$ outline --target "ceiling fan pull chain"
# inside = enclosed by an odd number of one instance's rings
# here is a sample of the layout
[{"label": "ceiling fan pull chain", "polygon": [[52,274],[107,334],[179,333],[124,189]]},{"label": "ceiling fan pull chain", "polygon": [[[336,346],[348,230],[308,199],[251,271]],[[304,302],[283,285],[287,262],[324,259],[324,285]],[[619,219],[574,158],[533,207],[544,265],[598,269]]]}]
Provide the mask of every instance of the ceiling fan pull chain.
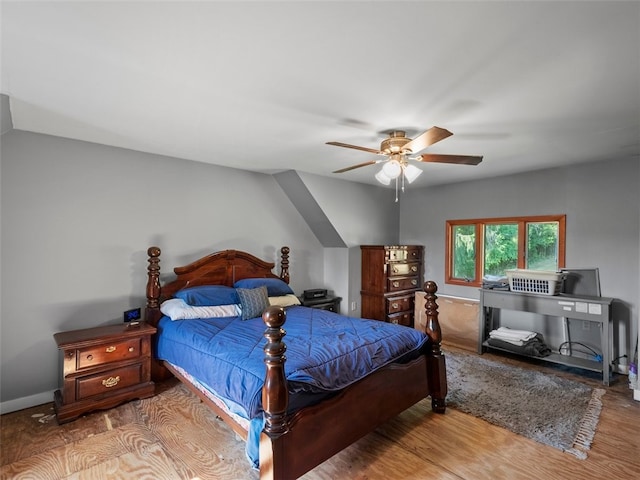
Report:
[{"label": "ceiling fan pull chain", "polygon": [[396,177],[395,180],[395,201],[397,204],[398,200],[398,177]]}]

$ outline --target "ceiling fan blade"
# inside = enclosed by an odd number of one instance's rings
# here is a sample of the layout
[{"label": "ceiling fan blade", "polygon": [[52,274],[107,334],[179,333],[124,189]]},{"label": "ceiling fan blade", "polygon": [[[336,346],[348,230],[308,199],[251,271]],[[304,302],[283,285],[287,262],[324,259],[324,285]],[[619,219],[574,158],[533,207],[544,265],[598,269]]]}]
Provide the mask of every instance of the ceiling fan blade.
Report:
[{"label": "ceiling fan blade", "polygon": [[358,168],[378,163],[378,161],[372,160],[367,162],[366,162],[348,167],[332,172],[333,173],[341,173],[349,171]]},{"label": "ceiling fan blade", "polygon": [[380,150],[366,147],[357,146],[340,142],[326,142],[327,145],[330,145],[344,147],[359,150],[376,154],[381,154],[382,152]]},{"label": "ceiling fan blade", "polygon": [[418,157],[414,159],[422,162],[449,163],[454,164],[473,165],[477,165],[482,162],[483,157],[481,156],[452,155],[441,154],[423,154]]},{"label": "ceiling fan blade", "polygon": [[412,153],[416,153],[454,134],[450,131],[434,126],[403,146],[404,149],[410,149]]}]

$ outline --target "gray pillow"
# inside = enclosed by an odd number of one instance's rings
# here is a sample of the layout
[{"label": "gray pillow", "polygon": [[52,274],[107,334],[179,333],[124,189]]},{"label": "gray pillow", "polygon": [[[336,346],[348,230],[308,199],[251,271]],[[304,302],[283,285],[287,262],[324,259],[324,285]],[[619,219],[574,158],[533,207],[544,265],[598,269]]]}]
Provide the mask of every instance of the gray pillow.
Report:
[{"label": "gray pillow", "polygon": [[267,286],[261,286],[261,287],[250,289],[238,288],[236,289],[242,310],[242,320],[245,320],[253,318],[260,317],[266,308],[270,305],[268,297]]}]

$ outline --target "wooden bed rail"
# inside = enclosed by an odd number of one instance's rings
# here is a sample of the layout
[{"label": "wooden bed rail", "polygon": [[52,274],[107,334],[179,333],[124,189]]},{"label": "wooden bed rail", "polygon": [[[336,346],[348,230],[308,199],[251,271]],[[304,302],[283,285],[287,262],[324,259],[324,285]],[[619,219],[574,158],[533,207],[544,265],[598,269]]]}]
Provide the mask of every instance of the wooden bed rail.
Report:
[{"label": "wooden bed rail", "polygon": [[[262,391],[262,402],[265,415],[265,424],[264,431],[273,441],[289,431],[289,427],[287,423],[288,395],[287,381],[285,376],[286,346],[283,340],[286,333],[283,327],[286,320],[286,313],[282,307],[271,306],[263,313],[262,318],[267,327],[264,335],[267,341],[264,349],[265,355],[266,373],[264,385]],[[432,281],[426,281],[423,287],[426,294],[426,333],[430,340],[427,344],[427,361],[426,366],[433,412],[444,413],[446,407],[445,402],[447,390],[445,357],[441,349],[442,334],[438,318],[437,289],[436,283]]]}]

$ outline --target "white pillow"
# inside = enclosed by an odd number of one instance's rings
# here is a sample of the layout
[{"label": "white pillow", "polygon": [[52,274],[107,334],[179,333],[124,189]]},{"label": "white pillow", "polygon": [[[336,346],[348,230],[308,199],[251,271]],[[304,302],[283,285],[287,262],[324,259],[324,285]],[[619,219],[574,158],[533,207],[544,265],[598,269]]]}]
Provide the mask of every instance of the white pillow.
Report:
[{"label": "white pillow", "polygon": [[288,294],[280,296],[273,297],[269,297],[269,302],[271,306],[279,306],[284,307],[296,305],[300,305],[301,304],[298,298],[293,294]]},{"label": "white pillow", "polygon": [[191,306],[181,299],[174,298],[164,301],[161,305],[160,309],[163,314],[171,318],[171,320],[207,318],[228,317],[234,317],[241,314],[239,305],[234,304],[217,306]]}]

